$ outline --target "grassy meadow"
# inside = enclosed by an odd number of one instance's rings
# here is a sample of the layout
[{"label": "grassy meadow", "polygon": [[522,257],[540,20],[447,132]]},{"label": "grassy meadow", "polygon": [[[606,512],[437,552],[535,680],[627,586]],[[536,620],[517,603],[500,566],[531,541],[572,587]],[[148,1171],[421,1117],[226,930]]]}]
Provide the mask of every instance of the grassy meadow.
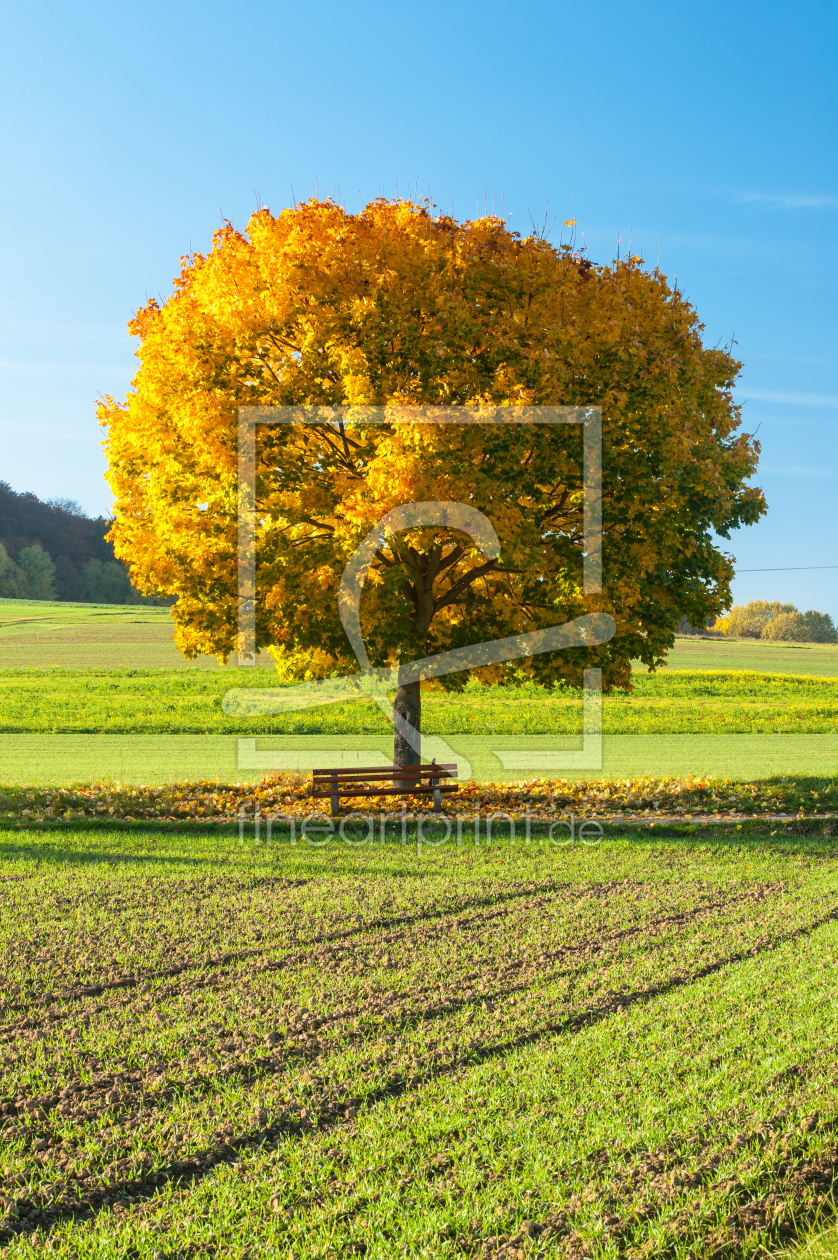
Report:
[{"label": "grassy meadow", "polygon": [[[392,759],[393,735],[274,735],[247,740],[233,735],[169,734],[17,734],[0,734],[0,783],[51,785],[96,782],[163,785],[188,780],[216,779],[224,783],[251,783],[274,771],[289,770],[307,773],[315,766],[334,765],[336,757],[353,757],[358,765],[385,764]],[[766,779],[777,775],[834,775],[838,766],[838,738],[835,734],[703,735],[606,735],[602,741],[602,764],[587,768],[554,769],[550,777],[568,776],[583,780],[702,775],[742,781]],[[573,751],[574,737],[449,735],[446,742],[464,775],[466,763],[471,777],[482,783],[532,777],[539,767],[523,763],[531,753],[537,759],[559,748]],[[510,746],[522,754],[513,766],[497,752]]]},{"label": "grassy meadow", "polygon": [[715,833],[667,842],[628,831],[595,847],[485,845],[418,852],[415,846],[241,847],[235,831],[207,834],[69,829],[0,832],[6,893],[0,906],[3,1193],[2,1246],[9,1257],[336,1257],[340,1256],[745,1257],[768,1255],[821,1226],[836,1163],[838,898],[834,852],[822,842]]},{"label": "grassy meadow", "polygon": [[[185,662],[171,642],[172,622],[167,608],[28,603],[0,600],[0,734],[17,732],[63,734],[220,734],[381,735],[392,729],[378,707],[366,701],[289,714],[233,716],[223,713],[222,702],[227,690],[275,685],[271,671],[220,666],[212,657]],[[835,732],[838,715],[838,647],[679,638],[664,668],[654,674],[636,670],[631,694],[616,692],[603,700],[603,729],[606,734],[827,734]],[[428,735],[572,735],[581,732],[581,692],[526,685],[513,689],[473,684],[457,696],[432,688],[423,695],[423,725]]]},{"label": "grassy meadow", "polygon": [[804,644],[750,640],[730,640],[684,636],[678,637],[663,669],[712,671],[725,670],[831,677],[838,677],[838,645]]},{"label": "grassy meadow", "polygon": [[[271,768],[309,769],[343,750],[376,761],[390,759],[391,731],[381,711],[365,701],[296,714],[237,717],[223,713],[222,700],[228,689],[275,685],[272,670],[222,667],[211,657],[186,662],[171,643],[172,623],[168,609],[0,601],[0,781],[52,783],[97,779],[160,784],[185,779],[252,780]],[[838,765],[838,647],[685,638],[678,638],[665,668],[653,675],[638,669],[632,696],[617,692],[603,701],[603,759],[599,771],[579,770],[581,776],[629,777],[700,774],[751,779],[781,774],[831,774]],[[423,695],[424,727],[429,737],[444,737],[451,754],[481,782],[517,776],[544,753],[580,748],[581,704],[579,693],[554,689],[473,687],[457,697],[432,689]],[[511,747],[522,751],[519,763],[496,754]],[[245,756],[238,740],[249,735],[253,751]]]},{"label": "grassy meadow", "polygon": [[[219,669],[218,662],[210,656],[187,662],[172,643],[173,624],[169,609],[146,606],[122,606],[0,599],[0,672],[11,669],[54,668],[70,670],[101,669]],[[724,670],[813,675],[838,678],[838,646],[710,639],[696,636],[679,636],[664,668],[689,671]],[[270,668],[271,660],[262,653],[259,664]]]},{"label": "grassy meadow", "polygon": [[[172,643],[173,623],[168,608],[139,605],[126,606],[0,599],[0,670],[42,668],[74,670],[127,668],[154,669],[218,669],[218,662],[210,656],[187,661]],[[266,656],[259,663],[272,664]]]},{"label": "grassy meadow", "polygon": [[[483,811],[483,826],[448,844],[418,842],[415,820],[365,841],[361,825],[307,844],[289,825],[311,809],[302,774],[259,781],[265,769],[235,772],[242,736],[264,769],[275,755],[328,761],[330,749],[390,749],[385,719],[365,703],[260,719],[225,716],[221,702],[228,688],[272,685],[271,673],[179,659],[166,609],[28,605],[0,603],[0,1246],[8,1257],[152,1260],[210,1256],[232,1260],[420,1257],[673,1260],[830,1255],[838,1100],[838,870],[836,866],[838,649],[681,639],[659,674],[636,673],[636,692],[604,699],[604,770],[508,785],[496,749],[579,747],[580,694],[529,687],[424,693],[425,728],[470,761],[473,778],[448,813]],[[236,821],[257,806],[286,816],[266,843]],[[603,818],[601,843],[569,843],[563,818]],[[517,819],[516,842],[486,835],[487,811]]]},{"label": "grassy meadow", "polygon": [[[374,703],[364,700],[294,713],[238,716],[225,714],[221,705],[227,690],[265,687],[264,670],[228,668],[216,670],[91,669],[84,671],[32,669],[0,672],[0,732],[164,734],[386,734],[393,728]],[[635,674],[632,693],[617,691],[603,698],[603,731],[608,734],[652,734],[833,733],[838,725],[838,679],[738,671],[665,671]],[[581,691],[523,686],[513,689],[472,683],[458,696],[436,689],[423,693],[423,732],[429,735],[488,734],[579,734],[582,728]]]}]

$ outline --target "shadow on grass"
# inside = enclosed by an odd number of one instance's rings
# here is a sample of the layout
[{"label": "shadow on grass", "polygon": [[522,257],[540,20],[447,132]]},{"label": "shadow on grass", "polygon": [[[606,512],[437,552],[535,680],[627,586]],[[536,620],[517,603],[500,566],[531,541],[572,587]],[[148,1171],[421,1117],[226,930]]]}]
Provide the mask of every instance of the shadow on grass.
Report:
[{"label": "shadow on grass", "polygon": [[[409,823],[403,834],[400,821],[393,823],[395,834],[368,838],[366,823],[344,825],[344,837],[336,832],[311,844],[282,822],[274,826],[270,844],[240,830],[239,823],[213,823],[104,820],[23,823],[8,819],[0,820],[0,861],[36,861],[49,866],[106,864],[125,864],[152,869],[177,866],[194,869],[210,869],[225,866],[261,868],[290,860],[296,870],[314,875],[345,872],[348,861],[353,875],[388,875],[416,878],[438,866],[439,860],[460,861],[534,859],[537,853],[559,860],[568,848],[608,849],[615,842],[637,848],[742,852],[806,853],[838,857],[838,841],[821,820],[800,818],[784,825],[753,819],[738,823],[646,823],[602,820],[602,840],[569,841],[565,830],[550,838],[551,824],[532,821],[527,833],[521,821],[511,838],[507,821],[504,832],[487,835],[483,825],[476,839],[470,826],[459,845],[453,833],[443,844],[433,837],[433,818],[425,824],[429,829],[419,842],[416,822]],[[399,856],[410,860],[401,865],[394,862]]]},{"label": "shadow on grass", "polygon": [[[118,1177],[109,1184],[88,1191],[83,1200],[57,1202],[34,1195],[30,1201],[42,1215],[38,1225],[25,1221],[7,1228],[6,1241],[16,1236],[47,1236],[63,1223],[89,1222],[128,1196],[134,1201],[149,1201],[165,1190],[184,1189],[196,1183],[220,1165],[237,1163],[241,1155],[285,1137],[298,1139],[317,1130],[322,1134],[345,1126],[344,1103],[334,1097],[319,1108],[317,1115],[305,1121],[290,1117],[278,1118],[263,1129],[250,1129],[146,1175]],[[440,1063],[416,1077],[400,1073],[381,1082],[358,1101],[365,1111],[446,1079],[459,1079],[462,1073],[483,1064],[502,1061],[518,1051],[559,1036],[575,1035],[612,1017],[617,1011],[644,1005],[761,954],[768,953],[838,918],[836,909],[771,940],[758,948],[732,951],[727,956],[685,974],[680,973],[639,990],[612,996],[601,1004],[471,1051],[465,1057]],[[191,1081],[189,1089],[164,1088],[154,1101],[155,1106],[167,1107],[177,1098],[217,1094],[220,1080]],[[266,1060],[229,1068],[225,1074],[255,1088],[264,1083],[265,1073],[277,1070],[272,1061]],[[422,1014],[427,1019],[481,1002],[480,994],[428,1009]],[[723,1254],[733,1257],[753,1254],[747,1234],[739,1245],[731,1239]],[[826,1260],[836,1253],[816,1250],[802,1252],[812,1260]],[[821,1214],[802,1211],[800,1224],[813,1224]],[[318,1056],[302,1050],[297,1057],[307,1065]],[[705,1140],[706,1129],[697,1129],[693,1136],[696,1147]],[[623,1149],[622,1159],[645,1148],[639,1145]],[[778,1078],[771,1078],[763,1088],[768,1089]],[[769,1231],[777,1238],[778,1229]]]},{"label": "shadow on grass", "polygon": [[[282,861],[291,864],[296,872],[318,877],[342,871],[336,860],[340,856],[352,858],[351,874],[417,878],[427,873],[419,867],[393,864],[392,858],[407,855],[400,845],[376,846],[362,865],[357,844],[335,845],[328,851],[299,842],[292,846],[289,834],[276,836],[270,846],[254,844],[253,839],[240,839],[238,824],[201,825],[200,832],[194,824],[122,823],[19,824],[0,819],[0,870],[3,862],[32,862],[45,867],[109,865],[129,865],[151,871],[178,868],[209,871],[222,867],[264,872]],[[385,855],[391,859],[384,873],[381,858]]]}]

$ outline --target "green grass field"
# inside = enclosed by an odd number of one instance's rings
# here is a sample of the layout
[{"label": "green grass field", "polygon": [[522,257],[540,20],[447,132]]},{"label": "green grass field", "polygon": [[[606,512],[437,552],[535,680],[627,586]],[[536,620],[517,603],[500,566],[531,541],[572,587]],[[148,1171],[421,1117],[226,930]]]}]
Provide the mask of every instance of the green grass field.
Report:
[{"label": "green grass field", "polygon": [[[273,768],[309,769],[337,753],[367,750],[375,761],[391,759],[390,729],[382,713],[366,702],[292,714],[236,717],[224,714],[221,701],[229,688],[273,685],[272,671],[219,668],[213,659],[185,662],[171,643],[172,623],[167,609],[0,601],[0,781],[56,784],[93,779],[162,783],[187,778],[253,779]],[[779,774],[832,774],[838,767],[838,648],[680,638],[670,656],[669,667],[655,675],[635,673],[635,693],[604,698],[602,768],[565,771],[582,777],[703,774],[751,779]],[[539,754],[580,748],[581,704],[578,692],[473,687],[459,697],[432,690],[423,696],[423,726],[429,737],[443,740],[464,767],[480,781],[521,776],[539,765]],[[503,750],[521,753],[517,762],[497,755]],[[235,736],[249,737],[250,745],[240,745]]]},{"label": "green grass field", "polygon": [[[222,701],[228,689],[264,688],[264,671],[249,669],[199,670],[30,670],[0,672],[0,732],[102,733],[385,734],[391,729],[387,719],[370,700],[286,714],[231,716],[222,711]],[[633,693],[615,692],[603,699],[603,731],[610,734],[654,734],[831,733],[838,727],[838,679],[740,672],[668,672],[635,675]],[[509,688],[471,684],[461,696],[432,690],[423,694],[423,731],[429,735],[579,734],[582,726],[581,693],[570,689],[560,692],[534,687]]]},{"label": "green grass field", "polygon": [[[191,663],[183,658],[172,643],[173,623],[168,608],[36,602],[0,599],[0,670],[26,668],[100,669],[151,668],[219,668],[214,658],[202,657]],[[838,678],[838,646],[785,644],[754,641],[722,641],[683,636],[678,637],[668,660],[668,667],[681,670],[754,670],[760,672],[816,675]],[[263,656],[260,663],[270,665],[270,658]]]},{"label": "green grass field", "polygon": [[[140,605],[132,606],[75,604],[66,602],[28,601],[0,599],[0,670],[27,668],[91,669],[156,668],[180,669],[219,668],[213,657],[201,657],[187,662],[172,642],[173,624],[169,609]],[[260,658],[260,664],[273,665],[267,656]]]},{"label": "green grass field", "polygon": [[[838,1255],[838,1228],[818,1229],[816,1224],[802,1241],[778,1254],[784,1260],[835,1260]],[[836,1213],[834,1207],[830,1204],[830,1210],[823,1214],[829,1218],[834,1217]]]},{"label": "green grass field", "polygon": [[677,638],[666,667],[681,670],[747,670],[770,673],[817,675],[828,677],[838,677],[838,645],[796,644],[741,640],[728,641],[685,636]]},{"label": "green grass field", "polygon": [[[0,735],[0,783],[60,786],[71,782],[111,782],[163,784],[185,780],[217,779],[223,782],[253,782],[272,770],[296,770],[307,774],[314,766],[334,765],[337,756],[357,751],[359,764],[386,764],[392,760],[392,736],[313,735],[261,737],[240,746],[238,737],[211,735],[52,735],[24,734]],[[838,770],[838,735],[745,735],[612,735],[604,737],[602,767],[579,769],[561,762],[549,776],[575,779],[710,776],[748,781],[782,775],[835,775]],[[520,749],[525,754],[552,752],[566,743],[547,736],[494,737],[461,735],[447,739],[463,776],[486,782],[528,778],[546,772],[523,762],[505,766],[497,754],[498,749]]]},{"label": "green grass field", "polygon": [[722,830],[698,841],[662,841],[629,832],[595,847],[507,846],[428,849],[238,845],[236,833],[91,832],[79,827],[46,833],[0,830],[5,895],[0,905],[3,1248],[8,1257],[126,1258],[179,1257],[445,1257],[757,1257],[783,1250],[821,1225],[836,1168],[838,877],[833,851],[812,841],[734,840]]},{"label": "green grass field", "polygon": [[[718,809],[714,779],[757,780],[764,811],[802,811],[788,829],[756,819],[665,840],[612,821],[600,846],[553,847],[537,822],[531,843],[417,847],[412,823],[406,845],[283,842],[258,847],[225,824],[109,823],[104,816],[140,810],[139,794],[80,796],[71,810],[10,787],[0,825],[0,1144],[0,1245],[8,1256],[127,1260],[395,1257],[693,1260],[784,1255],[821,1260],[838,1254],[830,1223],[838,1158],[838,1018],[833,981],[838,958],[838,875],[830,840],[832,823],[802,817],[829,808],[838,764],[838,649],[680,639],[660,674],[636,673],[634,695],[605,698],[602,768],[569,771],[572,810],[615,812],[624,792],[636,812],[651,804],[627,780],[708,776],[685,808],[689,819]],[[271,673],[183,661],[174,650],[166,609],[21,604],[0,601],[0,782],[33,788],[92,782],[161,785],[184,779],[250,783],[272,769],[305,770],[344,755],[390,761],[392,734],[381,713],[363,703],[283,716],[228,717],[220,706],[228,688],[273,685]],[[580,747],[579,694],[473,687],[457,698],[434,690],[423,694],[424,728],[481,784],[526,777],[526,756]],[[148,798],[146,817],[202,812],[212,791],[192,785],[178,806]],[[726,785],[725,809],[750,808],[739,786]],[[464,797],[501,800],[473,786]]]}]

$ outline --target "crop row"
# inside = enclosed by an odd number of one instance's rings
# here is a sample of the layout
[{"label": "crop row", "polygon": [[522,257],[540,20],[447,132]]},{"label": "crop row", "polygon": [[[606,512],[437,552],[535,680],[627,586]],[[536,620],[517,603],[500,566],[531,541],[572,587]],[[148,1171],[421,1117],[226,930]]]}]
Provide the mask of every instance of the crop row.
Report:
[{"label": "crop row", "polygon": [[[434,1254],[497,1254],[540,1249],[548,1256],[710,1254],[715,1246],[741,1255],[784,1228],[825,1194],[838,1119],[834,1096],[838,1034],[830,1008],[838,900],[831,861],[785,852],[686,853],[659,844],[553,856],[466,854],[442,868],[401,853],[380,855],[377,871],[359,854],[286,856],[285,871],[240,860],[187,876],[195,851],[150,873],[147,861],[106,861],[25,863],[5,881],[0,923],[3,1192],[5,1246],[78,1250],[88,1237],[142,1230],[202,1196],[257,1194],[251,1227],[274,1242],[281,1225],[287,1254],[328,1255],[353,1247],[378,1255],[431,1246]],[[211,1218],[192,1214],[194,1230],[212,1237]]]}]

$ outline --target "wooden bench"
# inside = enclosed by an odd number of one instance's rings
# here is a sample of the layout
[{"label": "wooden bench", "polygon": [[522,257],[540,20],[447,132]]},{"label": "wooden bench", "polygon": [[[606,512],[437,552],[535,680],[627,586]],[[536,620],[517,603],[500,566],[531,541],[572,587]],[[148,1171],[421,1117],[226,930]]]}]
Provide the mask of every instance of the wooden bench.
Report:
[{"label": "wooden bench", "polygon": [[[409,766],[361,767],[350,769],[313,769],[312,774],[312,796],[316,798],[331,797],[331,816],[338,816],[340,797],[433,794],[435,812],[442,812],[441,793],[457,792],[458,786],[456,781],[457,764],[438,764],[434,762],[428,765]],[[371,786],[386,781],[389,786]]]}]

